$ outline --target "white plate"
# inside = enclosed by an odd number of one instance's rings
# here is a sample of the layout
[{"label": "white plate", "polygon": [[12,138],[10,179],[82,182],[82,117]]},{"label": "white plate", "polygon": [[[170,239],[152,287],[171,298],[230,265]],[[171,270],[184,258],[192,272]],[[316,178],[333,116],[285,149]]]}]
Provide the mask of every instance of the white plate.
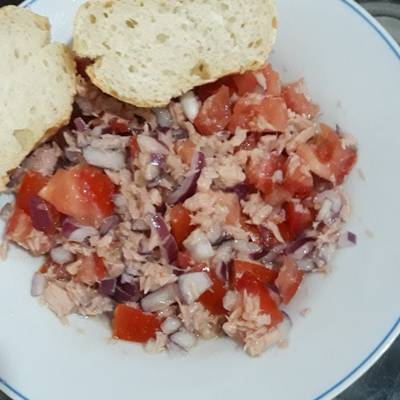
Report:
[{"label": "white plate", "polygon": [[[290,400],[330,399],[351,384],[377,360],[400,332],[400,247],[398,241],[399,214],[398,210],[399,188],[396,184],[400,143],[398,128],[398,112],[400,104],[400,50],[383,29],[359,7],[349,0],[279,0],[280,22],[279,38],[271,61],[281,71],[284,80],[305,77],[312,94],[324,112],[323,119],[353,133],[359,140],[360,160],[357,168],[366,176],[364,181],[358,172],[353,173],[348,186],[354,209],[350,228],[359,234],[359,246],[340,252],[328,277],[314,276],[308,279],[291,312],[294,324],[289,347],[283,350],[276,349],[255,360],[247,357],[232,344],[221,340],[203,343],[187,357],[149,356],[138,346],[109,340],[110,331],[105,323],[75,318],[67,325],[63,325],[48,311],[29,296],[31,275],[39,263],[18,249],[12,249],[9,260],[1,264],[0,287],[0,382],[3,389],[14,398],[45,400],[132,398],[136,397],[202,400],[219,398],[240,399],[247,397]],[[73,14],[80,0],[37,0],[29,3],[33,10],[50,17],[56,40],[70,40]],[[299,316],[298,310],[311,306],[311,313],[306,317]]]}]

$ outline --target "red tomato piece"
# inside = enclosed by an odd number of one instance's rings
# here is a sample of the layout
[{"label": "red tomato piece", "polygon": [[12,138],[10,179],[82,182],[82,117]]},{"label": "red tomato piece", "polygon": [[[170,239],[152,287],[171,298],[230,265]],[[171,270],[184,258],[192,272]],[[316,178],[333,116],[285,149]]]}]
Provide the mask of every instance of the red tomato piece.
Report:
[{"label": "red tomato piece", "polygon": [[307,197],[311,193],[313,189],[313,178],[307,164],[301,158],[290,156],[286,161],[284,168],[284,188],[294,195],[303,198]]},{"label": "red tomato piece", "polygon": [[288,113],[286,105],[284,101],[281,97],[275,97],[252,93],[246,95],[238,100],[234,106],[232,116],[228,125],[228,130],[233,133],[239,127],[257,132],[274,131],[282,132],[287,128],[288,120]]},{"label": "red tomato piece", "polygon": [[292,202],[287,202],[284,207],[286,214],[286,221],[279,226],[281,234],[286,241],[292,241],[296,239],[307,229],[311,227],[314,219],[314,217],[312,213],[309,209],[304,207],[300,204],[295,204]]},{"label": "red tomato piece", "polygon": [[203,103],[208,97],[209,97],[215,94],[221,87],[222,86],[227,86],[230,90],[230,95],[232,95],[235,89],[235,85],[233,81],[232,76],[227,76],[220,79],[215,82],[208,83],[201,86],[196,87],[194,90],[196,94]]},{"label": "red tomato piece", "polygon": [[194,124],[198,132],[203,135],[211,135],[217,132],[224,130],[228,123],[231,115],[230,100],[230,94],[228,86],[221,86],[215,94],[206,99],[201,108],[198,115],[194,121]]},{"label": "red tomato piece", "polygon": [[272,66],[269,64],[267,64],[262,71],[263,74],[266,80],[267,87],[266,89],[266,93],[271,96],[281,96],[281,91],[282,91],[279,73],[272,69]]},{"label": "red tomato piece", "polygon": [[118,134],[128,133],[129,132],[129,128],[127,124],[124,122],[118,121],[118,118],[114,118],[109,122],[109,126],[111,129],[113,133]]},{"label": "red tomato piece", "polygon": [[325,124],[321,124],[320,127],[321,132],[316,138],[314,143],[301,144],[297,149],[297,154],[305,160],[312,172],[322,178],[330,181],[335,184],[341,184],[354,166],[357,160],[357,153],[355,149],[349,148],[343,148],[340,138],[334,131]]},{"label": "red tomato piece", "polygon": [[270,315],[271,319],[271,327],[275,326],[280,323],[283,319],[283,315],[279,309],[278,305],[275,302],[271,297],[268,291],[261,282],[257,280],[253,274],[249,272],[244,272],[242,276],[236,281],[235,288],[240,292],[246,291],[249,294],[259,297],[260,301],[260,310],[266,314]]},{"label": "red tomato piece", "polygon": [[23,178],[19,189],[16,196],[16,205],[21,209],[27,213],[29,213],[29,205],[31,198],[37,195],[43,187],[45,187],[48,182],[49,178],[44,176],[37,172],[33,171],[27,171]]},{"label": "red tomato piece", "polygon": [[276,177],[277,173],[281,172],[283,182],[283,170],[285,162],[285,157],[274,152],[275,153],[267,153],[263,159],[257,161],[253,160],[250,162],[246,170],[246,175],[248,182],[261,192],[265,194],[271,194],[276,186],[280,184]]},{"label": "red tomato piece", "polygon": [[106,174],[99,169],[88,165],[79,165],[67,170],[58,170],[45,187],[40,192],[40,196],[54,206],[61,213],[71,216],[80,223],[98,227],[104,219],[113,213],[113,204],[112,199],[115,189],[113,184]]},{"label": "red tomato piece", "polygon": [[198,300],[211,314],[218,315],[225,315],[226,311],[223,306],[223,299],[227,291],[221,281],[213,271],[208,272],[209,276],[213,283],[210,289],[201,295]]},{"label": "red tomato piece", "polygon": [[129,150],[131,158],[134,159],[138,156],[139,152],[139,147],[136,136],[132,136],[130,139],[129,144]]},{"label": "red tomato piece", "polygon": [[160,322],[154,315],[145,313],[140,310],[132,308],[124,304],[118,304],[115,309],[112,326],[113,328],[113,337],[117,339],[141,343],[147,343],[150,339],[155,338],[156,333],[160,328]]},{"label": "red tomato piece", "polygon": [[262,265],[245,261],[238,260],[234,260],[233,266],[234,276],[237,278],[245,272],[251,273],[254,277],[264,285],[274,282],[278,275],[276,271],[271,270]]},{"label": "red tomato piece", "polygon": [[35,230],[32,224],[31,217],[18,207],[15,207],[14,211],[7,223],[6,232],[6,237],[11,241],[30,251],[33,255],[38,256],[46,253],[52,248],[52,244],[49,238],[43,235],[41,241],[33,241],[32,238],[40,234],[40,232]]},{"label": "red tomato piece", "polygon": [[304,114],[308,118],[312,119],[318,114],[320,109],[318,105],[312,103],[307,94],[307,93],[303,79],[298,81],[287,85],[283,89],[283,96],[287,105],[287,107],[298,114]]},{"label": "red tomato piece", "polygon": [[81,264],[79,268],[78,272],[76,276],[77,281],[84,283],[88,285],[92,285],[99,282],[105,278],[107,274],[107,270],[104,263],[103,259],[96,254],[93,254],[88,256],[84,256],[80,258]]},{"label": "red tomato piece", "polygon": [[179,156],[181,158],[182,162],[188,165],[190,165],[194,154],[196,151],[196,146],[190,139],[186,139],[186,140],[178,142],[176,145],[176,152]]},{"label": "red tomato piece", "polygon": [[276,285],[280,293],[280,295],[284,304],[288,305],[296,293],[304,278],[304,273],[298,267],[294,261],[289,257],[284,257],[284,261],[279,273],[278,277],[275,282]]},{"label": "red tomato piece", "polygon": [[242,96],[248,93],[254,92],[258,86],[258,82],[255,76],[253,71],[248,71],[244,73],[232,75],[232,78],[236,88],[236,93],[240,96]]},{"label": "red tomato piece", "polygon": [[191,221],[189,211],[181,204],[177,204],[170,209],[170,218],[171,232],[175,239],[179,247],[182,247],[183,242],[190,234],[194,230],[194,226],[189,225]]},{"label": "red tomato piece", "polygon": [[179,268],[185,270],[194,267],[195,263],[191,256],[189,255],[187,251],[180,251],[179,250],[178,255],[176,262],[176,266]]},{"label": "red tomato piece", "polygon": [[256,148],[260,139],[262,134],[259,132],[251,132],[247,134],[247,136],[246,140],[239,145],[235,150],[238,151],[243,150],[250,151]]}]

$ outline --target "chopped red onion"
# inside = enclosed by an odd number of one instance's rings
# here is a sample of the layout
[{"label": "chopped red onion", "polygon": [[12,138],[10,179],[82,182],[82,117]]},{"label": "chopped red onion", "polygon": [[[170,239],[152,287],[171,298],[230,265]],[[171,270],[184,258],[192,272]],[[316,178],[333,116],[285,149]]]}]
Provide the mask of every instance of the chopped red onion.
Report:
[{"label": "chopped red onion", "polygon": [[354,233],[350,232],[345,232],[341,234],[338,241],[338,247],[341,248],[352,247],[356,245],[357,243],[357,237]]},{"label": "chopped red onion", "polygon": [[195,302],[198,298],[212,286],[212,282],[207,273],[205,272],[192,272],[179,276],[178,281],[179,287],[182,297],[186,304],[191,304]]},{"label": "chopped red onion", "polygon": [[137,136],[137,140],[141,151],[146,152],[152,154],[161,154],[168,155],[169,151],[168,147],[165,144],[161,143],[156,139],[150,136],[142,134],[142,135]]},{"label": "chopped red onion", "polygon": [[112,296],[113,299],[118,303],[132,302],[136,302],[140,300],[141,296],[140,290],[136,282],[127,283],[129,282],[122,283],[120,279],[118,279],[116,285],[115,290]]},{"label": "chopped red onion", "polygon": [[112,215],[104,219],[99,229],[99,232],[101,236],[103,236],[107,234],[111,229],[118,225],[121,219],[120,218],[118,215]]},{"label": "chopped red onion", "polygon": [[157,108],[153,110],[154,112],[159,126],[168,128],[171,127],[173,122],[172,117],[168,109],[164,108]]},{"label": "chopped red onion", "polygon": [[183,243],[185,247],[190,253],[193,259],[197,261],[203,261],[213,257],[215,253],[213,248],[210,242],[207,237],[200,229],[196,229],[189,235]]},{"label": "chopped red onion", "polygon": [[150,164],[159,167],[163,167],[165,163],[166,159],[166,158],[165,154],[157,153],[154,153],[150,154]]},{"label": "chopped red onion", "polygon": [[294,253],[299,249],[301,248],[306,244],[311,241],[313,241],[313,238],[307,237],[302,237],[297,240],[291,243],[286,247],[285,251],[285,255],[290,255]]},{"label": "chopped red onion", "polygon": [[242,200],[246,199],[251,190],[251,188],[248,184],[244,183],[240,183],[236,185],[226,191],[231,192],[236,193],[239,199]]},{"label": "chopped red onion", "polygon": [[29,201],[29,212],[31,219],[33,227],[38,230],[45,233],[54,233],[57,228],[57,222],[55,219],[55,214],[52,210],[52,206],[43,199],[38,196],[32,196]]},{"label": "chopped red onion", "polygon": [[190,170],[188,174],[185,178],[180,186],[169,195],[167,199],[167,203],[172,205],[184,201],[195,193],[197,188],[197,182],[200,176],[201,172],[205,165],[205,155],[201,152],[197,152],[192,159]]},{"label": "chopped red onion", "polygon": [[178,318],[174,317],[167,317],[169,318],[165,319],[161,325],[161,329],[165,334],[169,335],[175,332],[181,327],[182,323]]},{"label": "chopped red onion", "polygon": [[97,148],[91,146],[87,146],[82,150],[83,156],[88,164],[102,168],[109,169],[116,171],[123,169],[126,165],[124,152],[116,150],[105,150]]},{"label": "chopped red onion", "polygon": [[53,262],[54,262],[61,265],[66,264],[72,262],[74,258],[73,254],[69,251],[60,246],[58,247],[54,247],[50,252],[50,256]]},{"label": "chopped red onion", "polygon": [[117,279],[115,278],[111,279],[108,279],[104,280],[99,283],[99,293],[103,295],[104,296],[110,297],[115,294],[114,293],[116,288],[117,283]]},{"label": "chopped red onion", "polygon": [[83,119],[84,118],[79,117],[77,118],[75,118],[73,122],[74,122],[75,127],[78,132],[83,132],[87,130],[88,128],[87,124],[86,123]]},{"label": "chopped red onion", "polygon": [[193,91],[190,91],[181,96],[180,101],[181,104],[185,115],[192,123],[197,116],[200,110],[200,106],[201,106],[200,102],[196,96]]},{"label": "chopped red onion", "polygon": [[178,295],[177,289],[175,284],[171,284],[163,287],[156,291],[151,293],[144,297],[141,301],[141,305],[142,309],[146,312],[153,312],[160,311],[168,307],[176,302],[179,296]]},{"label": "chopped red onion", "polygon": [[187,351],[196,345],[196,337],[185,329],[182,329],[177,332],[171,335],[170,338],[171,341],[183,349]]},{"label": "chopped red onion", "polygon": [[160,215],[156,214],[149,215],[149,220],[151,228],[158,236],[160,241],[160,249],[163,257],[170,263],[177,259],[178,253],[178,247],[175,239],[170,232],[164,220]]},{"label": "chopped red onion", "polygon": [[277,327],[277,328],[281,335],[281,341],[286,341],[289,339],[289,335],[293,325],[292,321],[290,317],[286,312],[282,311],[283,316],[284,314],[284,318],[283,320]]},{"label": "chopped red onion", "polygon": [[45,275],[39,272],[35,272],[32,279],[31,286],[31,295],[35,297],[40,296],[42,295],[47,285],[47,279]]},{"label": "chopped red onion", "polygon": [[186,130],[179,128],[177,129],[172,129],[171,132],[174,140],[176,141],[184,139],[187,139],[189,136],[188,132]]}]

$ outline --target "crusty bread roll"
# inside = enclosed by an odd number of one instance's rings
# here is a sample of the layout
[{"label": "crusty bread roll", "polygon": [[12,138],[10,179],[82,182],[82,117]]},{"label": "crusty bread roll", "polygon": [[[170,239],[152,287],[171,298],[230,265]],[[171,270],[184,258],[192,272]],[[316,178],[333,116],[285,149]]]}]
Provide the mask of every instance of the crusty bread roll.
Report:
[{"label": "crusty bread roll", "polygon": [[50,44],[50,26],[47,18],[35,14],[27,9],[10,6],[0,8],[0,80],[1,84],[0,97],[0,190],[4,190],[9,179],[8,172],[17,167],[35,146],[47,139],[52,134],[69,121],[72,110],[72,105],[76,90],[75,64],[73,58],[68,49],[60,44]]},{"label": "crusty bread roll", "polygon": [[122,0],[89,0],[80,7],[76,17],[74,30],[73,49],[79,57],[92,59],[96,62],[86,69],[89,76],[93,83],[103,91],[125,102],[142,107],[156,107],[166,105],[169,101],[194,87],[217,79],[225,75],[260,68],[264,63],[275,41],[277,26],[275,0]]}]

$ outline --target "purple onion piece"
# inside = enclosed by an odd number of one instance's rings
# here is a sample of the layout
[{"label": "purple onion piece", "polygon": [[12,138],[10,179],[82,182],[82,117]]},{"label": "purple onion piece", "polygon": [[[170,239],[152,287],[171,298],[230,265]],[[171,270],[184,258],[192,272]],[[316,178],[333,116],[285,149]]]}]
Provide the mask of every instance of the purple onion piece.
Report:
[{"label": "purple onion piece", "polygon": [[88,127],[86,123],[83,119],[84,118],[79,117],[77,118],[75,118],[73,122],[74,122],[75,127],[78,132],[83,132],[88,129]]},{"label": "purple onion piece", "polygon": [[293,327],[293,322],[289,314],[286,312],[282,310],[281,311],[284,316],[288,321],[291,327],[292,325]]},{"label": "purple onion piece", "polygon": [[110,297],[115,294],[114,293],[116,288],[117,282],[118,281],[114,278],[115,279],[107,279],[100,282],[99,287],[99,293],[103,295],[104,296]]},{"label": "purple onion piece", "polygon": [[63,223],[61,232],[62,234],[65,238],[69,238],[74,231],[79,227],[77,223],[73,220],[70,218],[66,218]]},{"label": "purple onion piece", "polygon": [[99,232],[101,236],[105,235],[120,222],[120,217],[117,215],[112,215],[104,219],[99,229]]},{"label": "purple onion piece", "polygon": [[175,141],[181,140],[183,139],[187,139],[189,136],[188,132],[186,130],[182,129],[172,129],[172,135]]},{"label": "purple onion piece", "polygon": [[236,193],[240,200],[242,200],[246,198],[251,191],[251,187],[248,184],[244,183],[240,183],[229,189],[226,191]]},{"label": "purple onion piece", "polygon": [[182,184],[167,197],[167,203],[172,205],[184,201],[195,193],[197,188],[197,182],[200,176],[201,172],[205,165],[205,155],[201,152],[197,152],[192,159],[190,170],[188,176],[183,180]]},{"label": "purple onion piece", "polygon": [[122,283],[120,279],[118,279],[116,285],[115,290],[112,296],[113,299],[118,303],[132,302],[136,302],[140,300],[142,296],[141,295],[138,285],[135,283],[127,283],[129,282]]},{"label": "purple onion piece", "polygon": [[267,255],[269,253],[270,249],[265,246],[264,246],[258,251],[250,254],[250,256],[251,258],[256,261],[261,259]]},{"label": "purple onion piece", "polygon": [[53,217],[50,209],[50,205],[44,200],[38,196],[33,196],[29,201],[29,212],[31,219],[33,227],[41,232],[50,233],[56,231],[56,222]]},{"label": "purple onion piece", "polygon": [[149,221],[153,231],[158,235],[160,242],[160,248],[162,255],[169,263],[173,262],[177,258],[178,254],[178,247],[176,242],[174,238],[171,234],[163,218],[158,214],[149,214]]},{"label": "purple onion piece", "polygon": [[292,254],[301,247],[305,244],[309,242],[314,240],[313,238],[309,237],[302,237],[289,244],[284,251],[285,255],[290,255]]},{"label": "purple onion piece", "polygon": [[150,163],[155,166],[159,167],[163,167],[165,163],[166,159],[166,157],[164,154],[158,153],[152,153],[150,156]]}]

